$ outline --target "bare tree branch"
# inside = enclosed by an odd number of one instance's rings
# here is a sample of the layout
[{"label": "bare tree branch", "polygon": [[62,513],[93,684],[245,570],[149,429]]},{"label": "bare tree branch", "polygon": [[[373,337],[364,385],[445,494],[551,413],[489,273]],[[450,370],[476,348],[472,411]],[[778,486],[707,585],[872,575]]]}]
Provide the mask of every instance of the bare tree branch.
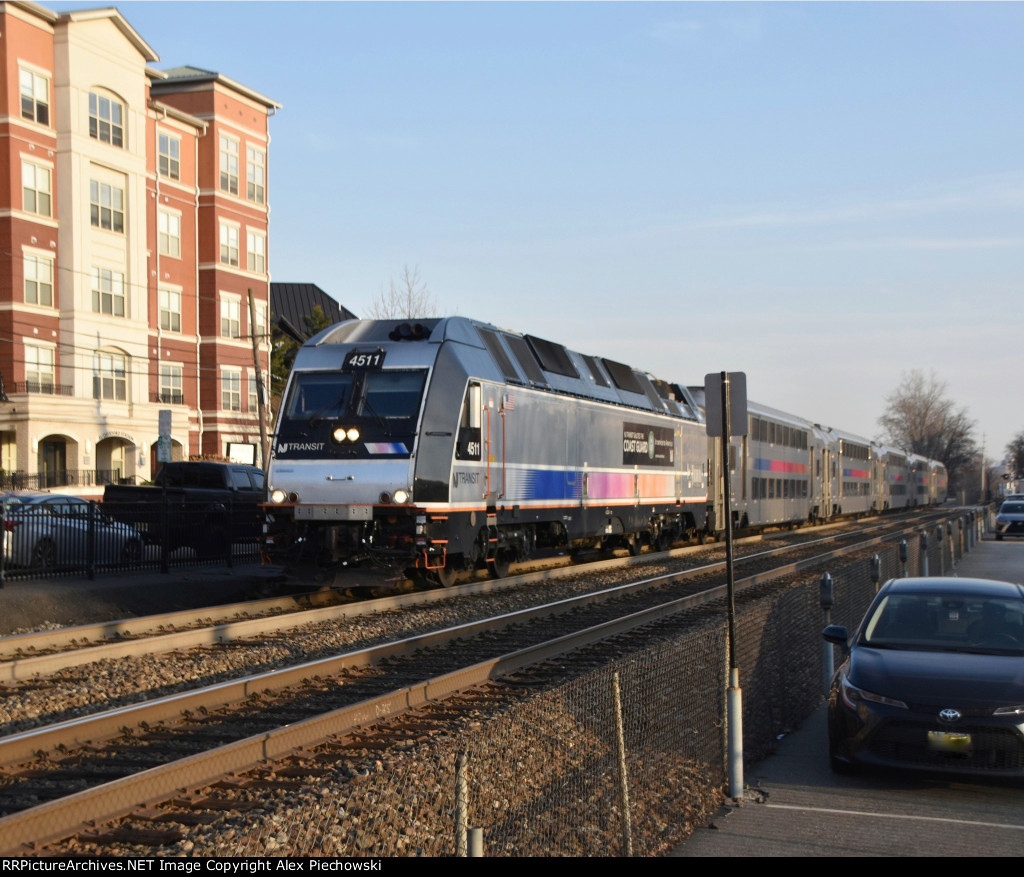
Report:
[{"label": "bare tree branch", "polygon": [[878,419],[888,441],[906,451],[940,461],[946,466],[951,487],[958,486],[961,473],[978,452],[973,435],[974,422],[969,419],[966,408],[957,409],[953,401],[946,396],[947,384],[939,380],[933,371],[927,378],[919,369],[904,375],[903,382],[887,399],[887,411]]},{"label": "bare tree branch", "polygon": [[397,283],[392,276],[386,289],[382,286],[377,298],[372,302],[366,312],[368,317],[374,319],[410,319],[434,317],[440,314],[432,293],[420,276],[419,267],[405,265],[401,276]]}]

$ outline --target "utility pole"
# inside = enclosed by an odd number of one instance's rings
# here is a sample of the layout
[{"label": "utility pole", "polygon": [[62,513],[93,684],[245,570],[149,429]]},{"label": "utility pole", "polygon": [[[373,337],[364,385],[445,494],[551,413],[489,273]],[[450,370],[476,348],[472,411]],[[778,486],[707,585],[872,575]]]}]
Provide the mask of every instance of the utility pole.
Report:
[{"label": "utility pole", "polygon": [[248,288],[248,298],[250,317],[250,332],[252,341],[255,377],[257,384],[257,395],[258,411],[261,439],[261,456],[262,468],[267,469],[269,453],[269,444],[266,419],[266,403],[264,385],[259,357],[259,345],[256,333],[256,316],[253,289]]}]

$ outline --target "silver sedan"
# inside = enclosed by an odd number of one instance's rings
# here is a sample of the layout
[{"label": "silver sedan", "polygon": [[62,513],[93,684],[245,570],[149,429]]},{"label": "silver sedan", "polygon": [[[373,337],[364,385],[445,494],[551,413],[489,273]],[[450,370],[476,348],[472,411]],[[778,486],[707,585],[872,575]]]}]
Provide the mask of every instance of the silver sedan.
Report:
[{"label": "silver sedan", "polygon": [[5,562],[14,566],[34,568],[54,568],[85,567],[90,559],[97,565],[123,564],[130,565],[138,563],[142,559],[143,541],[140,533],[132,527],[112,520],[96,505],[78,497],[57,495],[20,496],[18,502],[6,503],[3,549]]}]

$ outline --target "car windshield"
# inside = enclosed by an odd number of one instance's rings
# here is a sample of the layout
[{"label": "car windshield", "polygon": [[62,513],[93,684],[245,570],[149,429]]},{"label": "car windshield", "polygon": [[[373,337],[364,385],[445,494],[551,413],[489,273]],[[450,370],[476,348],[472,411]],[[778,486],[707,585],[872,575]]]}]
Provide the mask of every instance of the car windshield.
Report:
[{"label": "car windshield", "polygon": [[1002,514],[1024,514],[1024,502],[1006,502],[1001,506],[999,513]]},{"label": "car windshield", "polygon": [[861,644],[879,648],[909,649],[935,651],[951,651],[988,652],[1024,655],[1024,600],[983,595],[914,593],[888,595],[879,603],[863,628]]}]

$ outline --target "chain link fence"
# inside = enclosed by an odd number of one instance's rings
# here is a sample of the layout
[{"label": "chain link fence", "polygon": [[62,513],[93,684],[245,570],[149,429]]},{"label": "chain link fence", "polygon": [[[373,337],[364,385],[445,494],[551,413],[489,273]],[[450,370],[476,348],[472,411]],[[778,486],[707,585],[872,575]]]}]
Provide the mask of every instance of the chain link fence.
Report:
[{"label": "chain link fence", "polygon": [[[723,606],[719,605],[680,614],[677,635],[504,709],[499,715],[467,721],[458,734],[410,739],[406,745],[384,749],[360,764],[336,760],[316,783],[287,794],[260,798],[260,806],[220,833],[215,847],[196,843],[191,855],[302,856],[457,856],[478,851],[487,856],[655,856],[667,853],[707,820],[721,802],[726,776],[726,729],[727,641]],[[751,763],[772,752],[780,735],[791,731],[819,705],[823,696],[823,625],[819,571],[743,591],[738,596],[738,648],[743,694],[744,756]],[[835,599],[830,622],[855,627],[880,584],[891,578],[944,570],[949,575],[977,535],[978,520],[952,517],[952,527],[931,525],[926,545],[918,533],[876,549],[878,577],[867,553],[830,563]]]}]

